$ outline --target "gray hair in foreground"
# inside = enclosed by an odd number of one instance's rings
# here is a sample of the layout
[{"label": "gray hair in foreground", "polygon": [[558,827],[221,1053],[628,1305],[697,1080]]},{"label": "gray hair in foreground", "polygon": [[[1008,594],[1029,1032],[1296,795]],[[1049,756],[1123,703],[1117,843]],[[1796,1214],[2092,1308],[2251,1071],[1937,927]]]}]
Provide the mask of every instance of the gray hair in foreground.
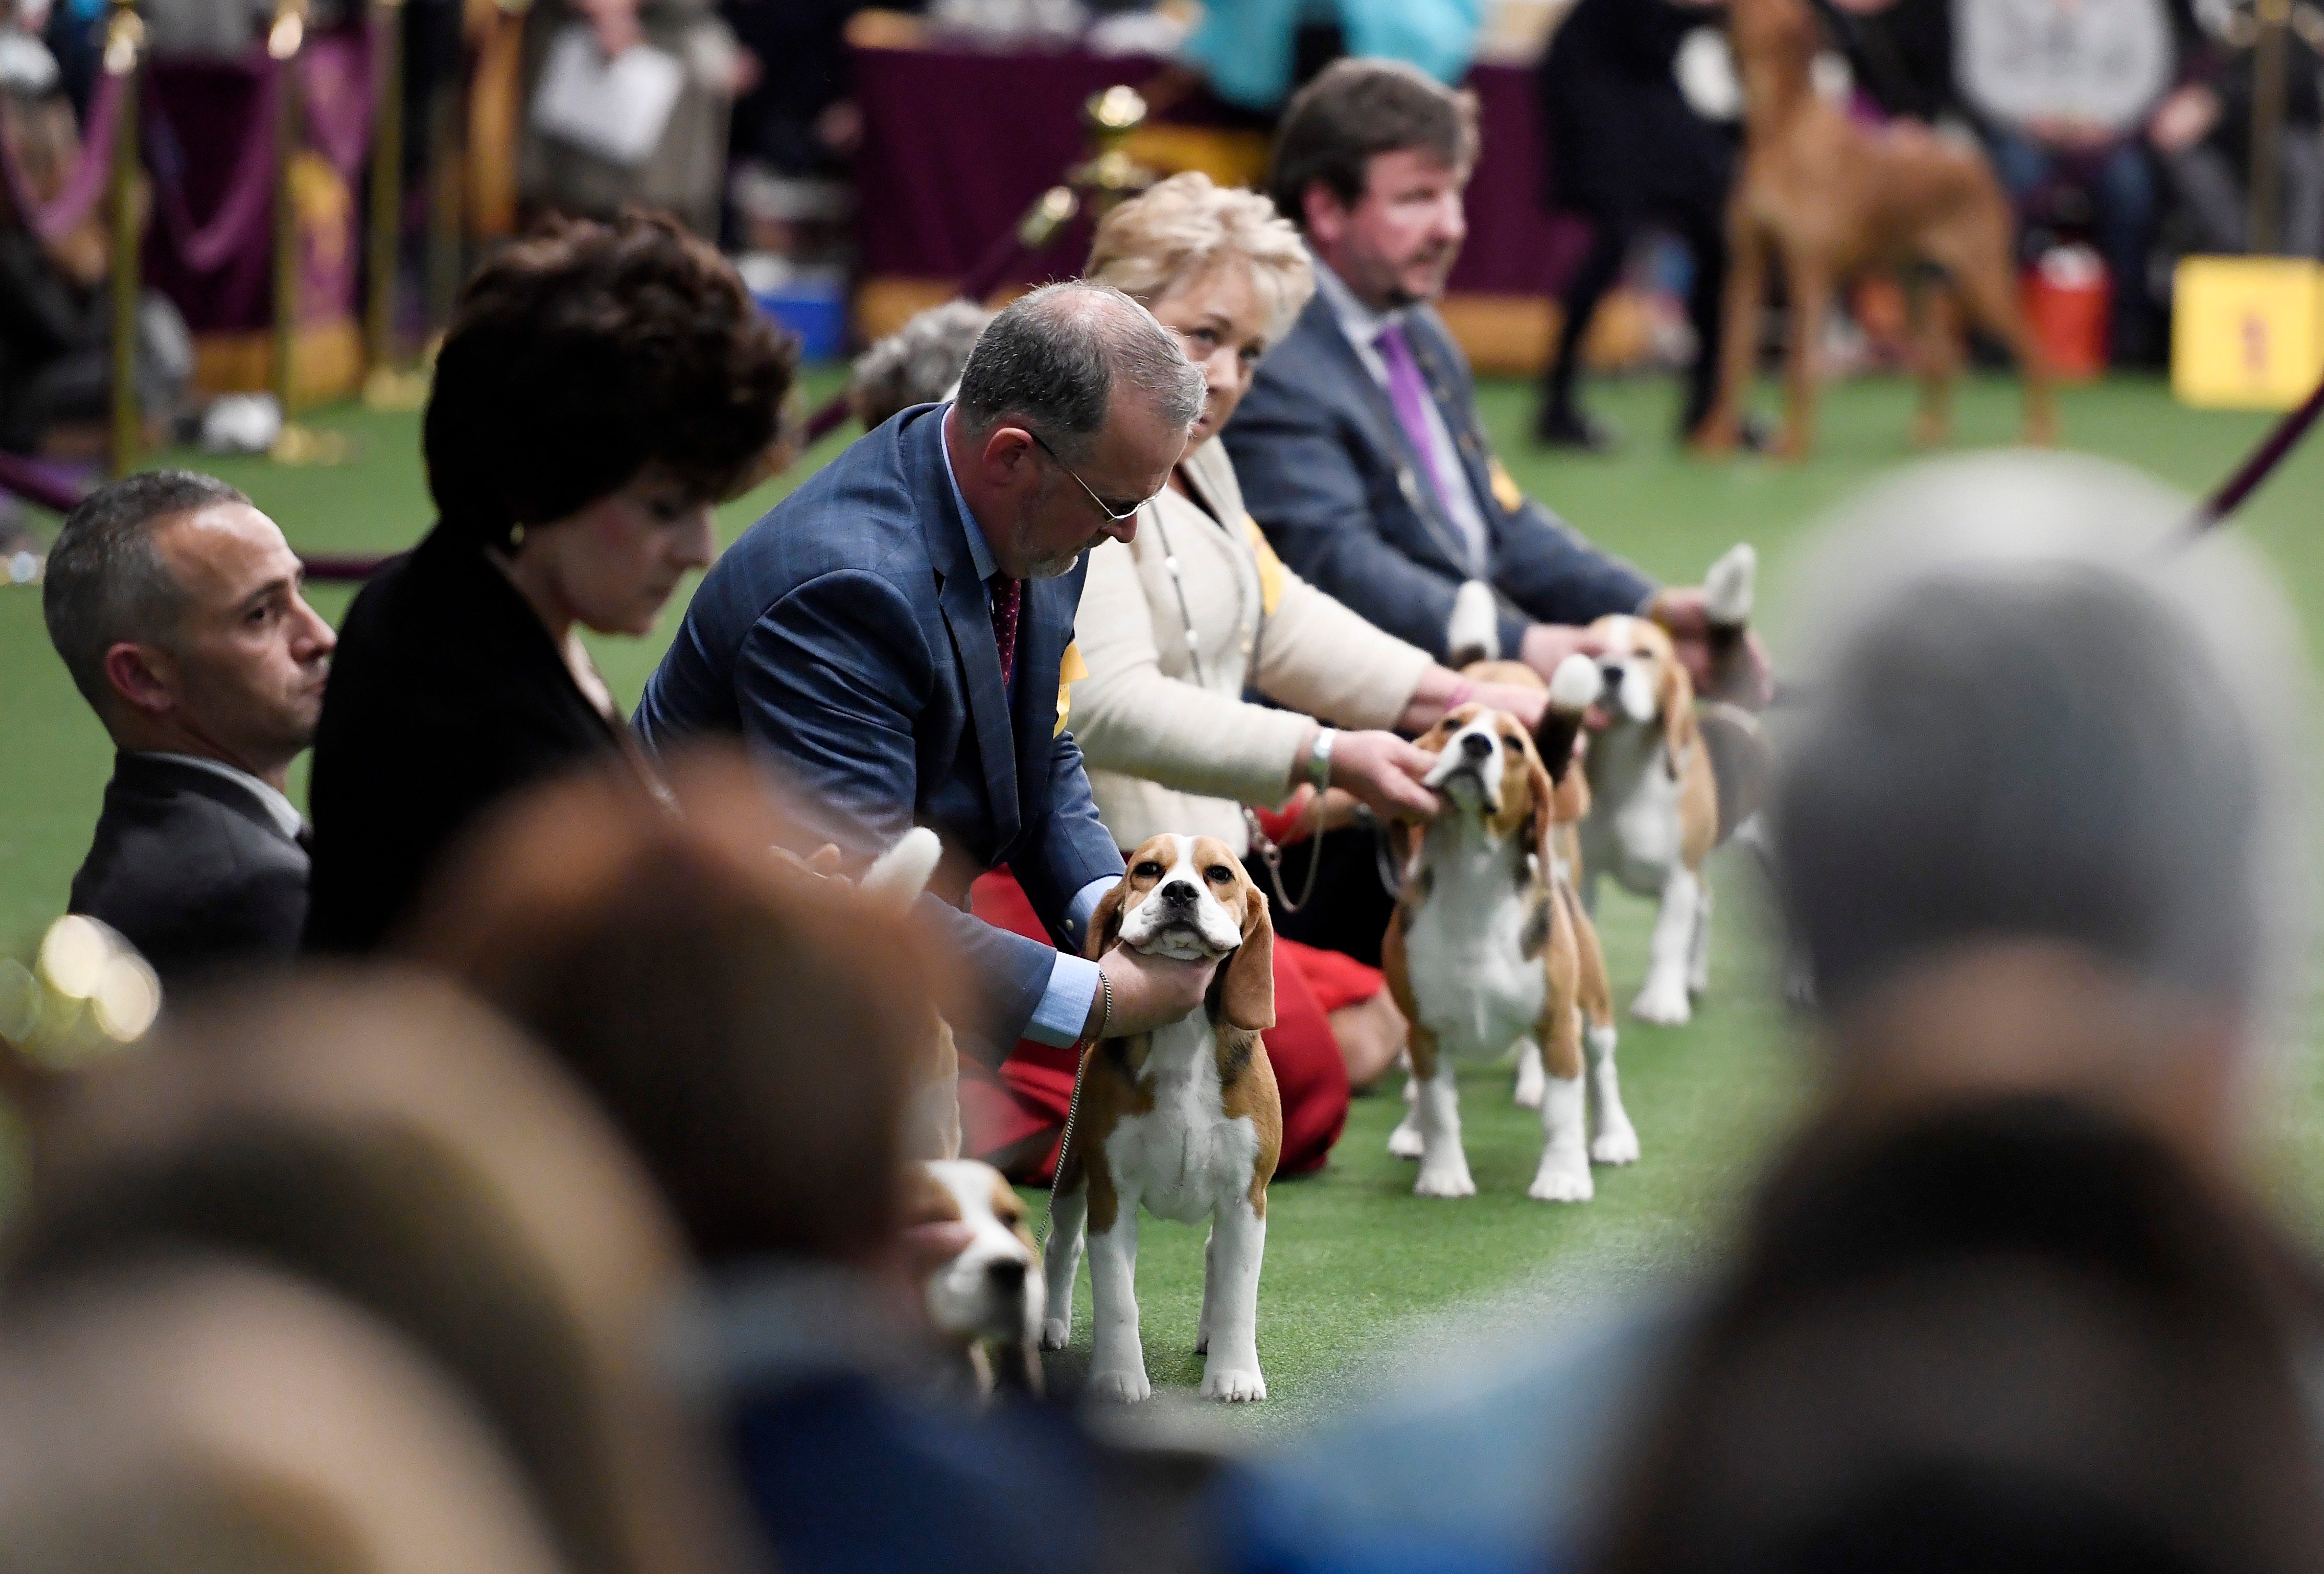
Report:
[{"label": "gray hair in foreground", "polygon": [[1167,426],[1189,428],[1201,412],[1206,392],[1203,376],[1185,357],[1176,340],[1148,311],[1117,289],[1078,281],[1044,285],[1009,306],[984,328],[962,374],[956,406],[968,430],[985,433],[1006,419],[1021,424],[1050,444],[1069,463],[1086,459],[1106,419],[1116,384],[1148,400]]},{"label": "gray hair in foreground", "polygon": [[945,399],[959,381],[976,341],[994,314],[975,302],[955,299],[918,313],[902,327],[877,342],[853,363],[849,398],[858,418],[867,430],[881,425],[904,409]]},{"label": "gray hair in foreground", "polygon": [[112,690],[104,670],[106,652],[117,642],[167,643],[182,612],[183,592],[153,548],[152,529],[164,520],[220,503],[249,503],[244,493],[216,477],[184,470],[164,469],[135,474],[100,486],[69,514],[46,562],[42,609],[51,640],[83,695],[103,716],[111,704]]},{"label": "gray hair in foreground", "polygon": [[1847,510],[1793,601],[1811,624],[1799,643],[1811,701],[1780,734],[1773,815],[1784,914],[1827,1008],[1842,1008],[1909,964],[1983,941],[2044,938],[2070,942],[2171,996],[2236,1010],[2260,1033],[2286,1000],[2303,941],[2305,787],[2303,661],[2289,609],[2249,551],[2230,538],[2183,548],[2172,538],[2190,504],[2127,467],[2083,456],[2012,453],[1918,465]]}]

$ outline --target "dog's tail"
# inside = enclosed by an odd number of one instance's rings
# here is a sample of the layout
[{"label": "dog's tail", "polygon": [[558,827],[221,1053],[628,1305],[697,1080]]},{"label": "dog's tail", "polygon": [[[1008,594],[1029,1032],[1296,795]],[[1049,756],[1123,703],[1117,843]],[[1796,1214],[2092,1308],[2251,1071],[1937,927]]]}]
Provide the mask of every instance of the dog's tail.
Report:
[{"label": "dog's tail", "polygon": [[1588,708],[1600,695],[1601,680],[1598,666],[1590,657],[1577,653],[1567,656],[1554,672],[1549,686],[1548,699],[1535,734],[1536,748],[1554,784],[1563,782],[1573,761],[1576,742]]},{"label": "dog's tail", "polygon": [[1713,564],[1704,578],[1707,619],[1714,632],[1724,631],[1732,637],[1749,625],[1755,594],[1757,563],[1756,548],[1748,542],[1738,543]]},{"label": "dog's tail", "polygon": [[860,888],[867,894],[905,907],[924,893],[940,861],[943,845],[935,831],[924,826],[915,826],[874,861],[862,879]]},{"label": "dog's tail", "polygon": [[1457,672],[1476,662],[1501,658],[1498,601],[1489,584],[1480,580],[1463,581],[1457,591],[1447,626],[1448,666]]}]

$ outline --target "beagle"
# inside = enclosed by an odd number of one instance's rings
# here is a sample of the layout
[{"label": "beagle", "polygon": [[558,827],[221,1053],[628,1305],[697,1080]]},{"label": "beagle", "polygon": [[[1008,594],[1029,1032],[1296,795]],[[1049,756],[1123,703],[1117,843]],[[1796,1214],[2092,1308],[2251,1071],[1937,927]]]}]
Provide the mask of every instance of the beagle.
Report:
[{"label": "beagle", "polygon": [[1460,1198],[1476,1192],[1462,1145],[1455,1063],[1497,1060],[1515,1045],[1536,1062],[1545,1145],[1528,1195],[1541,1201],[1585,1201],[1594,1193],[1590,1163],[1628,1164],[1638,1158],[1638,1140],[1620,1100],[1609,991],[1595,933],[1556,854],[1557,829],[1581,815],[1587,799],[1572,764],[1582,713],[1597,692],[1594,663],[1577,655],[1556,670],[1538,740],[1509,714],[1472,702],[1452,712],[1417,742],[1439,758],[1424,779],[1443,805],[1410,850],[1381,954],[1389,989],[1406,1018],[1415,1105],[1390,1140],[1391,1152],[1420,1160],[1416,1195]]},{"label": "beagle", "polygon": [[[1719,787],[1700,728],[1692,685],[1665,630],[1646,618],[1618,614],[1590,625],[1601,644],[1599,691],[1587,714],[1586,769],[1592,805],[1579,828],[1581,895],[1585,909],[1595,914],[1598,880],[1608,876],[1628,891],[1658,900],[1660,910],[1650,938],[1647,975],[1630,1008],[1642,1020],[1663,1026],[1684,1025],[1691,1017],[1692,998],[1707,988],[1711,899],[1702,864],[1720,836]],[[1757,558],[1748,543],[1729,550],[1706,575],[1705,593],[1714,635],[1738,636],[1750,613]]]},{"label": "beagle", "polygon": [[1132,853],[1125,878],[1102,900],[1092,920],[1088,953],[1094,959],[1118,945],[1185,960],[1222,957],[1204,1008],[1152,1034],[1100,1041],[1085,1052],[1058,1167],[1046,1253],[1047,1312],[1041,1344],[1061,1349],[1069,1340],[1074,1284],[1086,1232],[1094,1305],[1089,1391],[1097,1398],[1138,1402],[1149,1396],[1134,1286],[1138,1210],[1182,1222],[1209,1220],[1204,1291],[1194,1348],[1207,1357],[1201,1395],[1226,1402],[1262,1401],[1267,1394],[1256,1348],[1256,1302],[1265,1240],[1267,1191],[1280,1153],[1282,1123],[1278,1090],[1259,1032],[1275,1025],[1271,925],[1267,902],[1227,846],[1215,839],[1158,834]]},{"label": "beagle", "polygon": [[1036,1269],[1039,1253],[1028,1227],[1026,1205],[999,1171],[976,1160],[924,1161],[915,1168],[916,1184],[909,1211],[911,1223],[964,1222],[974,1230],[968,1246],[936,1271],[926,1287],[926,1303],[932,1324],[964,1362],[980,1395],[1002,1388],[1039,1395],[1043,1389],[1038,1349],[1042,1315]]}]

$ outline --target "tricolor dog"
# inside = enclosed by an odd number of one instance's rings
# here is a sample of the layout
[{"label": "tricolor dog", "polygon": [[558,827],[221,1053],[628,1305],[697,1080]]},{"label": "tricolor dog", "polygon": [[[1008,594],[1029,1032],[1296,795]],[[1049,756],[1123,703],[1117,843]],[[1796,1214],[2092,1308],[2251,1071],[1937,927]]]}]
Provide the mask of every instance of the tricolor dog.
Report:
[{"label": "tricolor dog", "polygon": [[[1423,779],[1443,801],[1406,860],[1400,893],[1382,948],[1383,971],[1408,1025],[1415,1107],[1390,1141],[1391,1151],[1420,1159],[1415,1193],[1448,1198],[1476,1192],[1462,1144],[1455,1063],[1538,1053],[1545,1072],[1540,1105],[1546,1142],[1528,1195],[1543,1201],[1587,1201],[1593,1193],[1591,1163],[1629,1164],[1638,1157],[1637,1137],[1622,1107],[1613,1055],[1616,1037],[1598,941],[1556,858],[1562,785],[1573,776],[1572,763],[1582,712],[1595,695],[1594,664],[1576,656],[1558,669],[1538,741],[1514,717],[1473,703],[1456,708],[1418,741],[1438,761]],[[1563,794],[1565,816],[1577,815],[1582,807],[1578,782]]]},{"label": "tricolor dog", "polygon": [[982,1395],[1002,1388],[1041,1394],[1042,1374],[1038,1350],[1042,1312],[1037,1273],[1039,1254],[1028,1228],[1026,1206],[999,1171],[979,1161],[953,1159],[919,1164],[911,1222],[963,1221],[974,1230],[969,1245],[931,1275],[925,1296],[931,1322],[961,1353]]},{"label": "tricolor dog", "polygon": [[1204,1289],[1195,1349],[1206,1355],[1202,1396],[1228,1402],[1263,1400],[1267,1395],[1256,1348],[1256,1304],[1265,1241],[1267,1190],[1281,1150],[1281,1109],[1276,1080],[1259,1034],[1274,1024],[1271,925],[1266,901],[1234,855],[1217,839],[1161,834],[1132,853],[1125,877],[1101,902],[1092,922],[1089,955],[1098,958],[1116,946],[1186,960],[1222,958],[1204,1008],[1153,1034],[1100,1041],[1087,1049],[1058,1169],[1047,1253],[1046,1348],[1063,1348],[1069,1339],[1074,1283],[1086,1234],[1094,1306],[1089,1392],[1097,1398],[1138,1402],[1149,1396],[1134,1286],[1138,1210],[1180,1222],[1210,1221]]},{"label": "tricolor dog", "polygon": [[[1707,988],[1711,898],[1702,865],[1720,835],[1718,785],[1698,725],[1692,685],[1665,630],[1646,618],[1619,615],[1602,618],[1590,627],[1600,642],[1599,692],[1585,721],[1590,732],[1584,759],[1592,803],[1579,830],[1581,892],[1585,908],[1595,913],[1597,882],[1609,877],[1627,890],[1658,900],[1660,910],[1650,938],[1647,975],[1630,1009],[1641,1020],[1670,1026],[1690,1020],[1692,997]],[[1706,600],[1714,633],[1738,636],[1749,617],[1756,568],[1752,548],[1740,544],[1718,561],[1705,579]]]}]

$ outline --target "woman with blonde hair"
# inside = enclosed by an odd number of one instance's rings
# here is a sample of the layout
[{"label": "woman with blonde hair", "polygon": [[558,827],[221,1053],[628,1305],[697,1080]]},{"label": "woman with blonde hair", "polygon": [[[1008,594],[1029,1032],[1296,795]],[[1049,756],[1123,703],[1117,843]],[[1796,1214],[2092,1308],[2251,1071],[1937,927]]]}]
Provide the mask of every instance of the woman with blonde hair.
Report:
[{"label": "woman with blonde hair", "polygon": [[[1220,432],[1232,414],[1266,350],[1290,327],[1315,288],[1304,242],[1266,197],[1185,172],[1112,210],[1097,229],[1086,278],[1123,290],[1176,334],[1207,382],[1208,400],[1167,489],[1140,511],[1135,538],[1093,550],[1074,632],[1086,673],[1071,684],[1071,719],[1103,822],[1126,849],[1164,831],[1214,836],[1240,855],[1253,847],[1251,807],[1289,805],[1294,836],[1360,802],[1387,817],[1428,818],[1435,803],[1416,779],[1432,761],[1395,732],[1418,732],[1472,697],[1537,723],[1543,699],[1535,690],[1471,684],[1301,580],[1276,557],[1246,510]],[[1284,1172],[1320,1166],[1344,1120],[1348,1087],[1377,1079],[1403,1046],[1403,1025],[1374,968],[1277,937],[1277,1025],[1266,1039],[1285,1100]],[[1072,1066],[1036,1045],[1021,1045],[1001,1072],[1009,1100],[997,1104],[980,1088],[964,1107],[972,1128],[992,1134],[986,1150],[1020,1142],[1064,1115]],[[987,882],[978,894],[1003,922],[1013,915],[1012,892]],[[1246,702],[1249,688],[1273,704]]]}]

